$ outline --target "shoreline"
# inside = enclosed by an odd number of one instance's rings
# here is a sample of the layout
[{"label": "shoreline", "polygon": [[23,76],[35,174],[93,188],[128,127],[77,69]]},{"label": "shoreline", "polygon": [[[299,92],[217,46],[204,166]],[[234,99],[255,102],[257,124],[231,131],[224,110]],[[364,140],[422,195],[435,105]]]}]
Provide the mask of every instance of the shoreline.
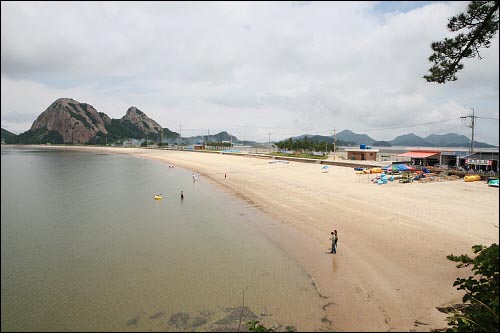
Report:
[{"label": "shoreline", "polygon": [[[461,301],[462,294],[452,285],[455,278],[469,276],[468,271],[456,268],[454,263],[446,259],[447,254],[470,254],[472,245],[498,243],[498,189],[489,188],[482,182],[467,183],[460,181],[420,184],[401,184],[373,185],[347,167],[331,166],[328,173],[320,173],[321,165],[297,162],[270,164],[265,160],[253,157],[218,154],[199,154],[186,151],[159,150],[130,148],[75,146],[23,146],[45,149],[61,149],[116,153],[157,160],[191,170],[232,195],[256,207],[280,222],[275,225],[258,224],[257,228],[294,258],[308,273],[326,302],[327,321],[335,330],[346,331],[418,330],[423,331],[446,327],[445,315],[435,309]],[[332,229],[339,230],[339,247],[336,256],[329,253],[329,236]]]}]

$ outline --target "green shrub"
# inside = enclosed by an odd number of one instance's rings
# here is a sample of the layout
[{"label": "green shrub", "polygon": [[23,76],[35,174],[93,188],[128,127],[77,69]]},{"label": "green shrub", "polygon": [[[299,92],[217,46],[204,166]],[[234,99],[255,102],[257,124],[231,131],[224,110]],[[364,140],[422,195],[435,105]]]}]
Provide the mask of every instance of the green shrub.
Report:
[{"label": "green shrub", "polygon": [[488,247],[481,245],[476,245],[471,248],[476,255],[473,259],[466,255],[456,256],[452,254],[446,257],[452,261],[459,262],[456,268],[466,267],[472,265],[472,270],[474,275],[467,278],[457,278],[452,286],[458,286],[457,290],[463,290],[466,292],[462,299],[465,306],[455,310],[453,314],[448,317],[448,323],[451,327],[448,331],[458,332],[481,331],[498,331],[499,319],[499,248],[497,244],[493,244]]}]

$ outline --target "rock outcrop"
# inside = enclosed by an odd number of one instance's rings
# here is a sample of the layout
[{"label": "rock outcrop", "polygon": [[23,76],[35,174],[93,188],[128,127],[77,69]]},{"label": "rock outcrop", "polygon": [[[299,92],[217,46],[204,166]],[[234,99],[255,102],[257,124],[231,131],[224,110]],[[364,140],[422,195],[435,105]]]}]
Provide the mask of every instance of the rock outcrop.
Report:
[{"label": "rock outcrop", "polygon": [[99,133],[107,134],[106,122],[111,122],[111,119],[103,113],[99,114],[91,105],[79,102],[69,98],[60,98],[54,102],[41,114],[37,118],[29,130],[35,132],[42,129],[58,132],[63,138],[63,142],[68,143],[86,143],[94,139]]},{"label": "rock outcrop", "polygon": [[142,132],[146,134],[156,134],[160,135],[163,131],[162,126],[152,119],[148,117],[145,113],[135,107],[131,106],[127,111],[125,116],[121,118],[121,122],[125,122],[129,121],[133,124],[135,124],[138,129]]},{"label": "rock outcrop", "polygon": [[121,119],[112,119],[103,112],[99,112],[89,104],[79,102],[70,98],[60,98],[54,102],[43,112],[37,118],[29,130],[21,134],[16,138],[17,142],[28,143],[51,143],[100,144],[110,143],[130,139],[142,139],[147,138],[154,141],[174,139],[179,135],[163,127],[140,110],[135,107],[130,107]]}]

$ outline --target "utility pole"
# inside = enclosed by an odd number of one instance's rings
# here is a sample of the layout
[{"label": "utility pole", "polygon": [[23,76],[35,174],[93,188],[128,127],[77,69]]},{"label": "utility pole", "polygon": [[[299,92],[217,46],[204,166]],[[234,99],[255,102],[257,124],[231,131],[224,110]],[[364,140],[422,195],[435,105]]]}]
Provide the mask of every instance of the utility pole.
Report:
[{"label": "utility pole", "polygon": [[269,133],[269,139],[268,143],[269,155],[271,154],[271,150],[270,135],[270,131]]},{"label": "utility pole", "polygon": [[180,128],[179,132],[180,130],[179,135],[180,133],[179,140],[179,146],[181,146],[182,139],[180,138],[182,138],[181,125],[179,125],[179,130]]},{"label": "utility pole", "polygon": [[[470,115],[460,117],[464,122],[466,127],[472,128],[471,129],[471,141],[469,150],[469,154],[473,154],[474,150],[474,132],[475,122],[475,118],[477,118],[474,113],[474,108],[469,108],[472,109],[472,115],[468,114]],[[470,117],[471,121],[470,125],[467,125],[466,123],[466,119]]]},{"label": "utility pole", "polygon": [[334,132],[333,137],[333,159],[335,160],[336,143],[336,130],[334,126],[333,134]]}]

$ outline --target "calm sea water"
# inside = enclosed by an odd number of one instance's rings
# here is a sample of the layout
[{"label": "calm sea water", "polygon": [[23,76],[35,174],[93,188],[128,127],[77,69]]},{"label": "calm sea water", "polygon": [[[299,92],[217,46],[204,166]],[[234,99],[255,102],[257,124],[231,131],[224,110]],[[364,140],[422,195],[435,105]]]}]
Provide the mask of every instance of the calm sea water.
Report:
[{"label": "calm sea water", "polygon": [[[265,324],[295,325],[300,330],[315,329],[321,325],[323,303],[307,274],[285,253],[256,230],[255,223],[267,218],[252,207],[238,201],[201,179],[193,184],[190,170],[170,169],[163,163],[119,155],[82,152],[2,148],[1,156],[1,331],[166,331],[216,330],[238,325],[244,290],[244,304]],[[156,201],[152,198],[158,193],[163,193],[164,200]],[[182,189],[186,198],[181,202],[179,193]]]}]

